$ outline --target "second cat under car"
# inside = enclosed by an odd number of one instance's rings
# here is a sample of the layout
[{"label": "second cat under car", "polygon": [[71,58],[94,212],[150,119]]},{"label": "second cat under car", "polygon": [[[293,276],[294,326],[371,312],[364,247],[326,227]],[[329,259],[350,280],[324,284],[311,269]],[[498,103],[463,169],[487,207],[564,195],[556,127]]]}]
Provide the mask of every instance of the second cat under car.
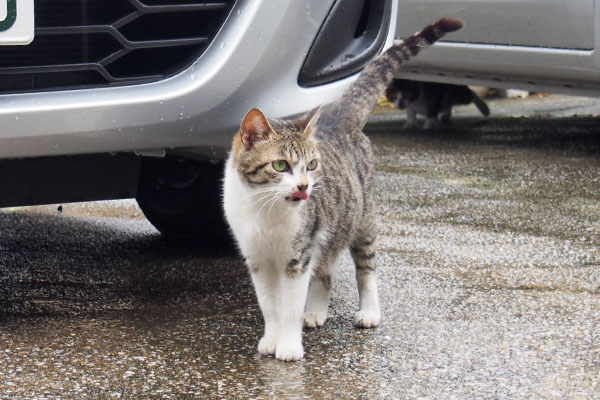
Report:
[{"label": "second cat under car", "polygon": [[407,115],[407,128],[413,128],[417,126],[416,114],[425,115],[424,129],[433,129],[438,128],[440,122],[450,122],[452,107],[456,105],[467,105],[473,102],[484,116],[488,116],[490,112],[487,104],[466,86],[429,82],[422,82],[398,79],[394,79],[386,89],[385,93],[388,100],[400,109],[406,109]]}]

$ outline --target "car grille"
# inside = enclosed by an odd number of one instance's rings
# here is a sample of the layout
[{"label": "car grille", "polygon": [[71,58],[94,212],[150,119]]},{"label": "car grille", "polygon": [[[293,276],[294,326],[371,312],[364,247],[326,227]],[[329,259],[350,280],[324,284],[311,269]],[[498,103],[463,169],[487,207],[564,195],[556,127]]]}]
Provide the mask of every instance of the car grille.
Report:
[{"label": "car grille", "polygon": [[29,46],[0,46],[0,93],[6,93],[95,87],[143,83],[159,80],[181,71],[193,63],[208,46],[224,22],[236,0],[207,2],[187,0],[35,0],[35,39]]}]

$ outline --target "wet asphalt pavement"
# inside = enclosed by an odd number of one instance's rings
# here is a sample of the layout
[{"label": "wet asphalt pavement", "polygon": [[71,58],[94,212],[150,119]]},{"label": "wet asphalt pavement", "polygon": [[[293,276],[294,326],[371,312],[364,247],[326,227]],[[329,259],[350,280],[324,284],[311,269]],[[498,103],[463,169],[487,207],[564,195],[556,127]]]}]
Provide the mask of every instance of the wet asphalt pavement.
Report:
[{"label": "wet asphalt pavement", "polygon": [[[600,118],[600,101],[557,97],[491,103],[493,119],[478,118],[471,108],[458,109],[451,129],[435,131],[404,130],[397,114],[379,113],[368,127],[377,157],[377,200],[379,207],[379,273],[383,323],[375,330],[354,329],[352,319],[358,299],[350,257],[345,255],[335,280],[329,319],[323,328],[304,332],[305,360],[285,364],[255,352],[263,326],[247,271],[237,254],[200,251],[165,243],[131,201],[62,205],[62,213],[52,206],[0,210],[0,399],[47,398],[333,398],[337,399],[422,398],[440,399],[525,398],[576,399],[600,398]],[[564,119],[573,113],[588,116]],[[531,118],[508,118],[525,114]]]}]

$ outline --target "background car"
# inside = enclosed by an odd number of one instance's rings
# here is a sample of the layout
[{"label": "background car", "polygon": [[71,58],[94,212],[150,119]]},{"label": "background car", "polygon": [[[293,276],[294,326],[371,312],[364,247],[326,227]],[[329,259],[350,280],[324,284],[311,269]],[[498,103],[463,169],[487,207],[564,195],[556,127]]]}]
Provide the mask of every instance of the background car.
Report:
[{"label": "background car", "polygon": [[[315,0],[303,1],[229,0],[209,1],[177,0],[25,0],[17,2],[17,8],[29,1],[36,16],[25,8],[11,9],[13,2],[2,0],[7,6],[0,27],[0,59],[0,207],[135,197],[146,216],[166,236],[178,238],[202,238],[206,243],[219,242],[226,234],[221,214],[220,193],[222,162],[243,116],[251,107],[260,107],[270,117],[288,118],[334,100],[373,56],[392,43],[397,3],[391,0]],[[34,26],[34,37],[10,36],[11,24],[16,15],[16,23]]]},{"label": "background car", "polygon": [[600,92],[600,55],[596,50],[600,38],[597,34],[600,5],[592,0],[537,0],[515,1],[461,0],[400,0],[397,9],[396,38],[403,38],[417,30],[425,23],[447,15],[458,17],[465,21],[466,27],[410,62],[398,76],[405,79],[483,86],[498,88],[509,88],[557,93],[598,96]]}]

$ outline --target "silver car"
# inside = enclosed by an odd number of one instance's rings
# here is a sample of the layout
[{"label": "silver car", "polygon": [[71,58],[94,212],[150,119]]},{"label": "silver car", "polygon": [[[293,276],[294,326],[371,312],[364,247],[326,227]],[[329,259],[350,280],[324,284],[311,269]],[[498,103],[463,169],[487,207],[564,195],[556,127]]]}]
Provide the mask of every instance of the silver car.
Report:
[{"label": "silver car", "polygon": [[400,0],[397,11],[397,38],[403,38],[417,30],[426,23],[446,14],[465,20],[466,27],[410,62],[399,76],[406,79],[518,89],[593,96],[600,94],[600,55],[596,49],[600,37],[597,32],[600,15],[600,4],[592,0],[535,0],[513,1],[467,0]]},{"label": "silver car", "polygon": [[393,41],[397,3],[391,0],[307,0],[219,0],[215,1],[167,0],[0,0],[0,207],[135,197],[148,219],[166,236],[178,238],[199,238],[216,243],[225,235],[219,204],[221,163],[244,114],[252,107],[259,107],[272,117],[292,117],[336,98],[370,59]]}]

